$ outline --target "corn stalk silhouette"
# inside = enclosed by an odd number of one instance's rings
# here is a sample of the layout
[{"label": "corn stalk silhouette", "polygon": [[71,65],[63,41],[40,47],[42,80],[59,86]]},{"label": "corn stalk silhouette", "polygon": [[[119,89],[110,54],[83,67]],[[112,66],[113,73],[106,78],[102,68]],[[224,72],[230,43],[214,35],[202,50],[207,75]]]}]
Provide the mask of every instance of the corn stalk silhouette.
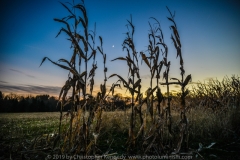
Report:
[{"label": "corn stalk silhouette", "polygon": [[[171,38],[177,51],[177,57],[180,56],[180,61],[181,81],[176,78],[171,78],[170,80],[177,80],[177,82],[169,82],[169,75],[171,62],[168,59],[168,47],[165,43],[163,34],[158,20],[152,17],[150,18],[155,20],[157,27],[152,26],[149,22],[150,32],[148,36],[149,40],[148,50],[149,56],[147,56],[141,51],[142,59],[149,68],[151,73],[150,86],[146,93],[145,103],[146,103],[151,116],[152,122],[149,130],[144,134],[143,147],[144,154],[151,153],[153,149],[156,154],[172,154],[173,150],[177,154],[180,150],[183,143],[185,151],[189,150],[188,149],[188,122],[186,116],[185,98],[189,91],[185,88],[191,79],[191,75],[188,75],[184,80],[184,74],[185,72],[183,64],[183,60],[181,50],[181,43],[176,24],[174,20],[174,16],[171,12],[167,7],[171,17],[166,17],[174,24],[169,27],[173,30],[173,35],[171,35]],[[180,133],[178,136],[178,140],[176,146],[173,145],[173,139],[176,135],[173,133],[172,126],[171,102],[172,98],[171,94],[170,96],[169,86],[173,84],[181,85],[181,92],[182,90],[181,99],[181,109],[182,107],[181,115],[181,120],[179,124]],[[153,93],[157,89],[156,96],[157,102],[157,106],[158,116],[156,119],[156,114],[153,113]],[[166,125],[168,129],[167,133],[168,137],[167,140],[168,144],[163,143],[164,121],[166,121]],[[167,86],[167,94],[165,99],[162,94],[160,88],[158,84],[165,85]],[[164,65],[165,69],[163,73],[163,79],[165,79],[164,83],[159,82],[160,77],[160,73]],[[160,103],[167,98],[167,105],[161,112]],[[156,78],[157,86],[153,89],[152,83],[156,73]],[[163,56],[163,59],[159,62],[160,52]]]},{"label": "corn stalk silhouette", "polygon": [[[70,4],[71,8],[60,2],[63,7],[68,11],[70,15],[61,19],[53,19],[65,26],[60,29],[56,37],[63,33],[67,35],[73,49],[72,57],[69,61],[62,58],[55,62],[47,57],[43,58],[40,66],[47,60],[61,68],[69,71],[68,78],[59,95],[59,102],[61,106],[60,112],[59,133],[54,142],[54,149],[57,143],[62,142],[60,148],[61,154],[66,153],[88,155],[92,154],[95,155],[97,150],[97,140],[100,133],[101,127],[102,108],[106,105],[106,99],[111,91],[114,95],[114,87],[121,87],[121,82],[131,95],[131,114],[129,132],[129,137],[127,142],[128,146],[128,151],[131,155],[134,151],[136,142],[142,144],[143,154],[152,153],[152,149],[158,154],[169,154],[173,151],[172,140],[173,133],[172,130],[172,119],[170,106],[171,98],[169,91],[169,85],[174,84],[180,85],[182,90],[181,99],[182,110],[181,115],[180,129],[181,133],[175,151],[176,153],[180,151],[183,141],[186,151],[188,147],[188,122],[185,114],[186,110],[185,103],[185,98],[189,91],[185,88],[191,78],[191,74],[184,79],[184,71],[180,39],[174,17],[168,8],[167,8],[171,16],[169,19],[173,24],[171,27],[173,34],[171,38],[177,51],[177,54],[180,58],[181,81],[176,78],[171,78],[178,82],[169,82],[170,61],[168,61],[168,48],[164,41],[164,39],[160,24],[155,18],[151,17],[156,23],[153,25],[149,23],[150,31],[148,35],[149,43],[147,51],[149,56],[140,51],[141,58],[148,67],[151,73],[150,86],[145,93],[146,97],[144,98],[141,92],[141,81],[138,62],[138,53],[135,48],[134,37],[135,28],[132,22],[132,17],[128,22],[127,27],[128,31],[122,45],[123,51],[127,51],[127,56],[115,58],[111,61],[120,60],[125,61],[128,66],[128,79],[126,80],[121,76],[117,74],[111,74],[108,78],[117,77],[120,79],[115,83],[113,83],[111,88],[107,95],[106,83],[107,79],[106,55],[103,50],[103,41],[101,36],[99,36],[100,46],[95,47],[96,25],[93,32],[88,30],[88,19],[85,7],[83,2],[79,4]],[[97,67],[96,56],[97,52],[100,52],[103,58],[104,70],[104,83],[100,85],[100,91],[95,99],[92,95],[94,84],[94,79]],[[71,104],[69,127],[64,135],[62,133],[62,110],[67,104]],[[159,84],[167,86],[167,106],[161,110],[161,103],[165,98],[162,94]],[[166,118],[168,133],[168,141],[167,150],[163,143],[164,121],[164,114]],[[151,123],[147,131],[147,115],[143,116],[142,107],[145,102],[147,105],[147,110],[150,114],[151,119]],[[165,66],[165,71],[162,73],[166,83],[159,83],[162,67]],[[138,113],[140,120],[140,127],[137,131],[136,125],[137,121],[136,117]],[[93,140],[90,135],[90,125],[94,126],[93,135]],[[88,62],[93,58],[92,68],[88,70]],[[154,102],[157,98],[157,107],[156,105],[157,114],[154,113]],[[72,95],[67,99],[67,95],[70,89],[72,89]],[[75,15],[75,10],[80,10],[81,16]],[[79,34],[79,27],[83,30],[83,35]],[[156,86],[153,86],[154,76],[156,79]],[[87,94],[87,85],[89,85],[89,92]],[[163,59],[159,60],[162,53]],[[84,112],[89,111],[89,116]],[[156,91],[156,97],[153,96]],[[94,119],[97,121],[93,124]],[[84,67],[82,70],[82,63]],[[69,22],[72,21],[73,25]]]},{"label": "corn stalk silhouette", "polygon": [[[146,98],[147,102],[148,109],[150,113],[153,124],[155,120],[155,118],[153,112],[153,108],[154,96],[153,94],[157,88],[156,97],[158,102],[157,107],[158,115],[160,116],[161,111],[160,106],[162,99],[163,98],[161,92],[159,85],[160,73],[163,65],[163,61],[159,61],[160,56],[160,52],[163,50],[160,50],[161,44],[167,51],[167,47],[165,43],[164,42],[163,34],[159,23],[158,20],[153,17],[149,18],[152,19],[156,21],[156,25],[155,23],[153,27],[149,22],[150,29],[150,33],[148,35],[149,42],[148,49],[149,56],[145,56],[147,55],[143,53],[145,52],[141,52],[141,55],[142,59],[148,67],[150,71],[151,75],[150,82],[150,86],[148,90],[146,91],[147,99]],[[158,85],[153,88],[153,79],[156,78],[156,83]],[[159,43],[158,41],[159,39]]]},{"label": "corn stalk silhouette", "polygon": [[[147,114],[149,111],[151,118],[150,129],[145,131],[142,141],[143,151],[144,154],[152,153],[149,151],[152,150],[154,145],[155,146],[154,150],[158,153],[156,154],[161,154],[165,152],[163,141],[164,121],[164,112],[161,113],[161,109],[160,105],[164,98],[161,92],[161,90],[159,86],[160,74],[161,71],[167,56],[168,50],[168,48],[164,41],[163,33],[159,22],[156,18],[152,17],[150,19],[154,20],[155,23],[153,25],[149,22],[150,31],[149,32],[148,37],[149,41],[148,50],[147,48],[148,55],[143,52],[141,52],[141,57],[142,59],[148,67],[150,71],[151,76],[150,79],[150,86],[145,93],[146,96],[142,102],[142,103],[146,103],[147,107]],[[157,104],[156,107],[157,113],[153,113],[154,103],[155,100],[157,100]],[[166,56],[161,60],[160,61],[160,57],[161,53]],[[155,77],[156,79],[156,86],[153,86],[153,81]],[[145,115],[144,120],[145,120],[144,125],[146,125],[147,118]],[[156,96],[154,97],[153,93],[155,92],[156,90]],[[167,66],[169,65],[164,65]],[[168,71],[169,73],[169,68]],[[142,129],[141,127],[140,130]]]},{"label": "corn stalk silhouette", "polygon": [[182,142],[184,142],[185,151],[189,150],[188,149],[188,121],[186,115],[186,111],[185,98],[189,92],[189,90],[185,88],[190,81],[191,79],[191,74],[189,75],[184,79],[185,70],[184,69],[184,64],[182,56],[181,45],[180,37],[177,28],[177,26],[174,19],[175,15],[176,14],[172,14],[172,13],[167,6],[167,8],[170,14],[170,17],[167,17],[169,21],[170,21],[174,24],[170,26],[170,28],[173,32],[173,35],[171,35],[171,38],[174,44],[174,46],[177,51],[177,55],[176,59],[179,55],[180,62],[181,80],[180,80],[176,78],[171,78],[171,80],[177,80],[177,82],[169,82],[168,80],[168,76],[170,64],[170,62],[169,61],[167,65],[167,59],[164,58],[164,64],[167,68],[163,75],[166,80],[166,82],[165,83],[161,83],[161,85],[167,85],[168,99],[168,116],[170,123],[168,123],[169,131],[170,134],[172,134],[171,123],[170,100],[171,100],[169,96],[169,85],[176,84],[181,86],[181,114],[180,129],[181,133],[180,134],[180,140],[177,145],[177,147],[175,151],[177,153],[179,152],[181,148]]},{"label": "corn stalk silhouette", "polygon": [[[104,101],[106,90],[106,74],[107,70],[105,66],[106,58],[106,54],[103,53],[102,38],[100,37],[101,46],[96,48],[95,47],[96,25],[95,26],[94,31],[88,31],[88,19],[86,11],[83,0],[82,3],[77,4],[77,5],[69,3],[71,9],[66,5],[60,2],[63,7],[67,10],[70,15],[61,19],[56,18],[53,20],[60,23],[66,26],[61,28],[56,37],[58,37],[61,33],[65,33],[68,37],[68,39],[71,43],[71,48],[73,48],[73,53],[70,61],[64,59],[60,59],[56,62],[52,61],[50,58],[46,57],[43,58],[40,66],[47,60],[61,68],[69,71],[68,78],[61,90],[59,96],[59,103],[61,104],[60,113],[59,132],[57,137],[54,143],[54,148],[59,141],[63,140],[61,147],[61,153],[81,154],[84,155],[95,154],[96,144],[98,136],[100,132],[101,119],[102,113],[102,106],[104,105]],[[92,94],[94,84],[94,80],[95,72],[97,68],[97,64],[95,60],[97,49],[98,49],[104,58],[104,71],[105,77],[103,87],[101,84],[101,89],[100,96],[97,104]],[[67,104],[71,104],[69,128],[63,135],[61,129],[62,125],[62,110]],[[94,118],[96,118],[97,123],[96,123],[93,135],[94,139],[90,139],[90,132],[89,128],[92,123]],[[88,72],[88,61],[93,58],[92,69]],[[88,79],[90,79],[89,86],[90,84],[90,94],[86,93]],[[68,99],[67,96],[68,92],[72,87],[72,94]],[[86,110],[88,105],[89,114],[88,116],[84,115]],[[82,15],[78,16],[75,12],[75,10],[79,10]],[[79,28],[83,30],[83,35],[79,34]],[[84,69],[81,68],[84,61]],[[90,36],[92,43],[90,43],[89,38]],[[80,101],[80,96],[84,98]],[[78,63],[78,71],[77,68],[77,61]],[[92,52],[89,54],[90,50]],[[73,22],[73,25],[70,23]]]},{"label": "corn stalk silhouette", "polygon": [[[119,75],[117,74],[112,74],[109,78],[116,76],[120,79],[119,80],[128,91],[130,92],[131,96],[131,115],[129,133],[129,137],[128,142],[129,146],[128,148],[129,152],[131,152],[135,145],[136,136],[134,132],[135,126],[135,121],[136,113],[135,109],[138,110],[137,106],[136,108],[135,106],[135,102],[138,101],[141,96],[141,80],[139,70],[137,53],[134,42],[133,35],[134,37],[135,28],[132,22],[132,16],[131,19],[126,21],[129,23],[126,25],[128,30],[127,34],[126,32],[126,37],[122,44],[123,48],[122,49],[127,51],[127,56],[125,57],[119,57],[112,60],[113,61],[117,60],[121,60],[126,61],[129,68],[128,75],[128,79],[127,81]],[[141,117],[141,112],[139,109],[139,111]]]}]

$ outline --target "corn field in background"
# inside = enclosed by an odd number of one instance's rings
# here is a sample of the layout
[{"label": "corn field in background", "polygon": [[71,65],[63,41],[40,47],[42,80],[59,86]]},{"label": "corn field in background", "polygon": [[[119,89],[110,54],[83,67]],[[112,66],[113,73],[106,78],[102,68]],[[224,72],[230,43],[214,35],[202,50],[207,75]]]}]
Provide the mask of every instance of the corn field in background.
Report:
[{"label": "corn field in background", "polygon": [[[149,42],[146,52],[136,50],[134,39],[135,27],[131,16],[127,23],[127,29],[126,36],[122,44],[122,48],[127,56],[117,57],[110,61],[122,61],[128,65],[128,75],[120,75],[116,72],[107,77],[107,55],[103,50],[104,42],[102,37],[96,35],[96,27],[92,30],[88,29],[89,22],[86,9],[83,2],[77,4],[63,3],[59,2],[68,11],[69,15],[62,18],[56,18],[53,20],[62,25],[57,37],[61,34],[65,34],[70,42],[72,50],[72,55],[70,60],[60,58],[57,62],[45,56],[40,65],[40,66],[47,60],[61,68],[68,71],[65,84],[60,91],[59,98],[60,113],[57,133],[47,137],[45,141],[36,138],[22,154],[22,158],[28,154],[37,154],[41,157],[57,154],[61,155],[104,156],[118,155],[121,154],[111,148],[120,148],[122,154],[129,155],[188,155],[203,158],[200,152],[208,147],[211,148],[215,143],[210,146],[205,147],[201,144],[197,145],[192,143],[196,137],[209,136],[210,139],[214,137],[214,133],[224,134],[229,133],[229,138],[233,135],[239,135],[240,131],[239,125],[240,81],[239,76],[225,77],[221,82],[217,80],[211,80],[208,84],[196,83],[192,90],[187,89],[187,85],[191,83],[191,75],[185,75],[185,72],[181,41],[174,15],[167,7],[169,14],[167,18],[171,23],[170,28],[172,32],[171,39],[176,50],[176,56],[179,60],[179,71],[181,76],[178,78],[169,78],[171,62],[168,58],[168,46],[165,42],[164,35],[159,22],[154,16],[149,19],[149,31],[148,36]],[[131,94],[131,109],[121,113],[115,112],[106,112],[102,110],[109,105],[107,99],[110,96],[114,96],[114,91],[115,87],[123,87]],[[96,54],[101,54],[103,59],[103,69],[104,79],[96,96],[93,96],[95,74],[97,70]],[[143,66],[148,67],[151,75],[149,83],[149,87],[146,91],[142,90],[141,84],[140,65],[144,62]],[[179,85],[182,91],[176,95],[172,95],[169,90],[169,85]],[[66,122],[62,111],[65,106],[70,104],[72,109],[68,112],[69,117]],[[118,79],[108,91],[107,89],[107,79],[117,77]],[[204,121],[203,115],[215,120],[212,124]],[[162,95],[161,86],[167,86],[167,93]],[[217,127],[213,125],[219,125],[220,130],[215,128]],[[116,137],[127,137],[120,139]],[[41,149],[35,146],[42,146]],[[82,14],[75,14],[79,12]],[[193,147],[198,148],[194,150]]]}]

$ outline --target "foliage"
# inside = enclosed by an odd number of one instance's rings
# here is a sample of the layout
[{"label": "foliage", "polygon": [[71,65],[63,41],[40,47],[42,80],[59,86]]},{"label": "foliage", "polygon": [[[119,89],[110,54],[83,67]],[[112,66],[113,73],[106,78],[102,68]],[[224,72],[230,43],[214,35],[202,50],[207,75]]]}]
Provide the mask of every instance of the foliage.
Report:
[{"label": "foliage", "polygon": [[[57,103],[58,101],[55,97],[47,95],[39,95],[35,96],[35,97],[30,95],[28,96],[21,96],[16,94],[10,93],[12,94],[3,95],[2,93],[2,96],[0,100],[0,112],[54,112],[59,111],[59,107],[57,107]],[[69,106],[67,106],[64,108],[64,112],[65,111],[69,110]]]}]

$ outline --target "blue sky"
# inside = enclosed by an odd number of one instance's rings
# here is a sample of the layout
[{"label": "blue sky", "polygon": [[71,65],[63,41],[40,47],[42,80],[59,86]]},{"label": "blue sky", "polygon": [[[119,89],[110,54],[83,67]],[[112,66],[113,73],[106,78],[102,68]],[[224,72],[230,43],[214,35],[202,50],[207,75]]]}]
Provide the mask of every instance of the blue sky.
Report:
[{"label": "blue sky", "polygon": [[[169,49],[169,56],[168,58],[171,62],[170,77],[180,78],[179,67],[179,61],[176,57],[176,52],[173,44],[170,38],[171,34],[169,27],[172,23],[165,18],[169,15],[166,6],[172,11],[176,12],[175,20],[177,24],[182,44],[182,49],[186,74],[191,74],[194,82],[200,81],[202,82],[206,81],[210,78],[216,78],[220,80],[225,76],[240,75],[240,3],[237,1],[226,1],[220,0],[216,1],[198,0],[172,0],[168,1],[162,0],[116,0],[112,1],[106,0],[85,0],[85,5],[87,10],[89,21],[89,30],[93,30],[95,21],[96,25],[97,36],[102,36],[104,51],[107,55],[108,76],[113,73],[117,73],[126,78],[128,70],[125,62],[121,61],[109,61],[117,57],[127,55],[122,50],[122,43],[125,37],[123,33],[127,32],[126,25],[131,13],[135,30],[134,38],[136,46],[138,52],[142,51],[146,51],[148,43],[148,34],[149,28],[148,21],[153,22],[148,18],[153,17],[159,20],[167,44]],[[55,37],[60,29],[63,25],[54,21],[53,18],[62,18],[69,14],[58,1],[52,0],[2,0],[0,3],[0,19],[1,23],[0,34],[0,89],[3,93],[36,94],[44,94],[57,95],[67,79],[68,72],[59,68],[47,61],[40,67],[39,66],[43,57],[47,56],[55,61],[61,58],[70,59],[72,52],[69,41],[66,40],[67,36],[63,34],[56,38]],[[102,57],[98,53],[97,60],[98,68],[95,82],[96,92],[103,81],[103,74]],[[144,63],[140,67],[143,84],[143,92],[149,87],[149,70]],[[108,80],[107,84],[110,85],[118,79],[113,78]],[[124,94],[126,90],[116,90]],[[179,90],[173,86],[170,90]],[[162,87],[163,92],[167,87]]]}]

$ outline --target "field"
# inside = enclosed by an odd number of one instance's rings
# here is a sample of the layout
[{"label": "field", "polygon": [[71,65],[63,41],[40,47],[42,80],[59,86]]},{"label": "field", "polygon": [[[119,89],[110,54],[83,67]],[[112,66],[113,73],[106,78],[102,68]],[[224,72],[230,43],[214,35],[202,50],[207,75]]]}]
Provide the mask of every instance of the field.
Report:
[{"label": "field", "polygon": [[[10,159],[8,158],[19,159],[23,158],[30,159],[38,159],[45,158],[49,155],[51,155],[51,149],[58,131],[59,119],[59,112],[46,112],[44,113],[0,113],[0,124],[1,128],[0,137],[1,159]],[[239,110],[234,109],[225,114],[220,114],[216,115],[208,110],[204,111],[195,109],[188,113],[189,121],[189,129],[190,133],[189,138],[189,147],[191,148],[192,158],[190,159],[226,159],[235,157],[235,159],[239,158],[239,152],[240,144],[239,131],[240,115]],[[130,111],[125,112],[123,111],[117,111],[113,112],[103,112],[103,121],[101,130],[101,134],[98,138],[97,148],[99,149],[98,153],[119,156],[126,153],[126,143],[128,136]],[[178,115],[173,112],[173,121],[176,122],[173,126],[175,132],[179,132],[177,129],[177,123]],[[63,126],[68,127],[66,122],[70,119],[63,120]]]},{"label": "field", "polygon": [[[52,98],[47,95],[32,97],[20,97],[13,94],[8,95],[0,94],[0,109],[4,112],[33,112],[38,111],[42,113],[0,113],[0,159],[107,159],[220,159],[240,159],[239,151],[240,145],[240,78],[237,74],[230,77],[224,77],[222,81],[215,79],[209,79],[207,83],[192,81],[192,75],[184,71],[189,69],[185,67],[185,56],[174,13],[167,7],[169,14],[167,18],[170,23],[172,45],[179,64],[177,68],[171,68],[172,62],[169,58],[169,45],[165,43],[164,36],[159,20],[151,16],[149,23],[147,51],[139,51],[135,44],[135,26],[131,15],[126,25],[127,29],[122,45],[122,49],[127,55],[112,59],[111,61],[122,61],[128,68],[125,75],[114,73],[107,75],[109,65],[107,55],[104,50],[104,39],[100,36],[96,36],[96,24],[93,30],[88,29],[88,18],[86,9],[83,1],[78,4],[60,3],[67,10],[69,15],[60,19],[54,18],[56,22],[62,25],[56,37],[63,33],[71,43],[71,57],[68,61],[62,57],[57,61],[44,56],[39,66],[48,61],[64,70],[69,71],[57,99]],[[148,81],[143,83],[143,73],[142,67],[147,67]],[[120,97],[115,88],[120,88],[126,91],[126,97]],[[103,75],[102,84],[95,76],[97,72]],[[117,78],[110,86],[106,81],[113,78]],[[97,70],[99,62],[103,62],[101,71]],[[179,74],[173,75],[170,71],[178,69]],[[170,90],[171,86],[175,86],[179,91]],[[60,111],[58,112],[45,112],[41,111]],[[102,59],[96,58],[97,53]],[[161,90],[165,85],[166,91]],[[147,89],[142,89],[147,85]]]}]

